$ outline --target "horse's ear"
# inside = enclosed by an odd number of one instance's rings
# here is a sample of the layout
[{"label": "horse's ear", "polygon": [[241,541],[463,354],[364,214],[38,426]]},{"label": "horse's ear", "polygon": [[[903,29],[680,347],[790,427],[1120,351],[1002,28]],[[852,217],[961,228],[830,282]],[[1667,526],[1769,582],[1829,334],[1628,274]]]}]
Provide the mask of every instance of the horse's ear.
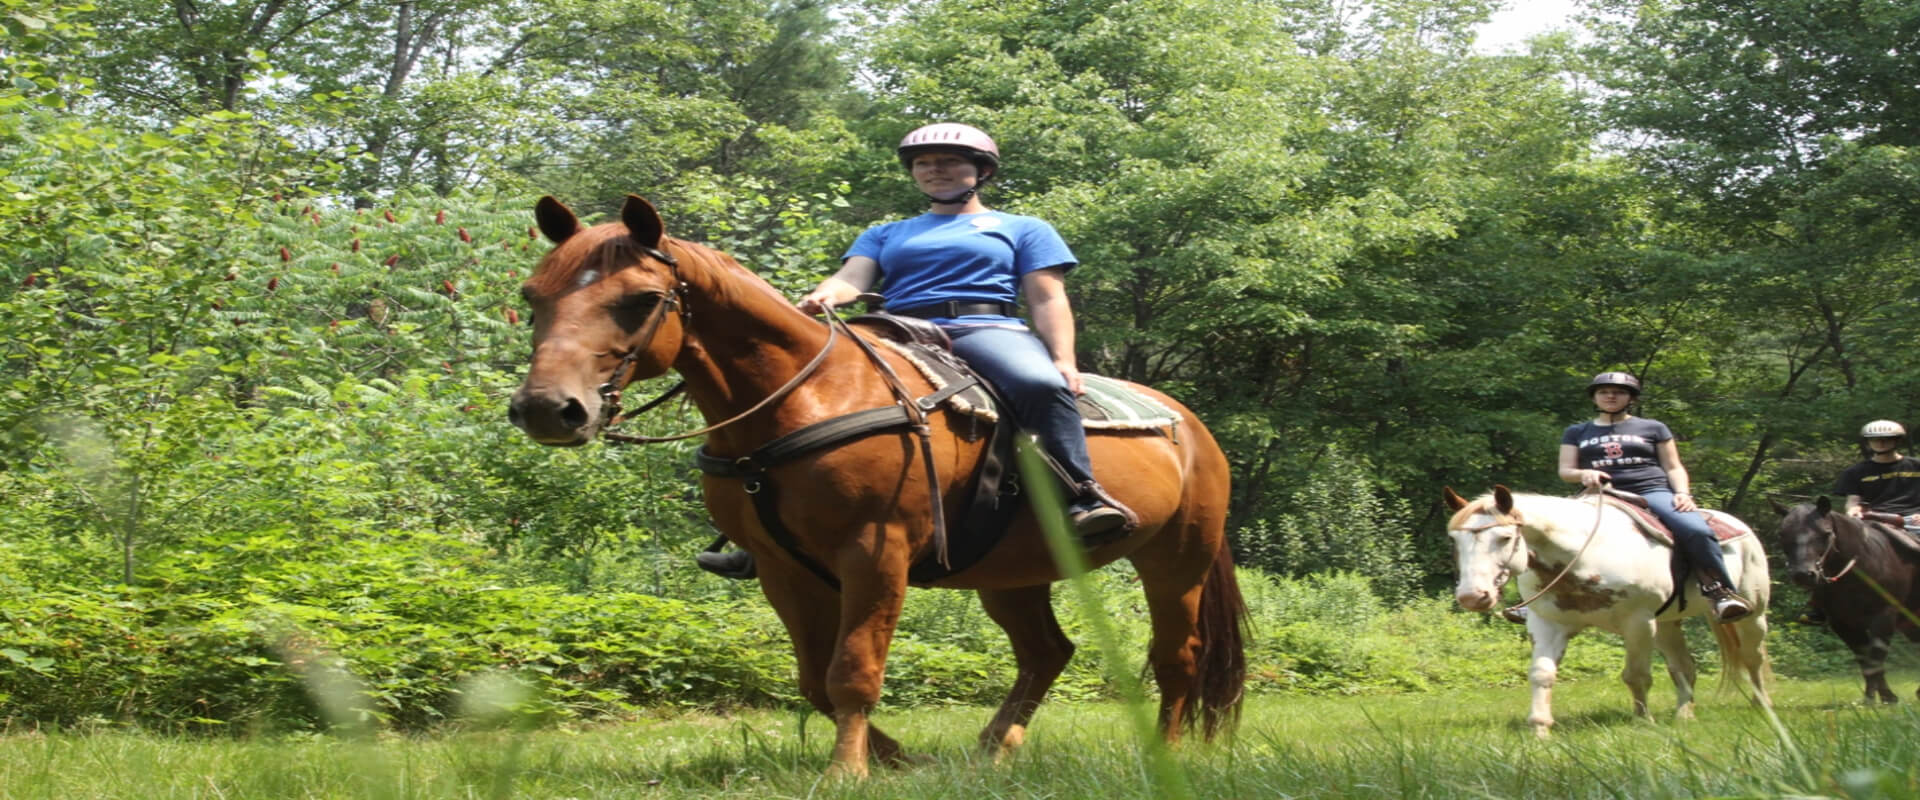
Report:
[{"label": "horse's ear", "polygon": [[1823,494],[1817,497],[1815,503],[1817,511],[1820,515],[1825,515],[1831,512],[1832,506],[1830,499],[1827,495]]},{"label": "horse's ear", "polygon": [[629,230],[629,235],[645,247],[658,249],[664,234],[664,226],[656,209],[646,200],[636,195],[628,194],[621,212],[622,220]]},{"label": "horse's ear", "polygon": [[1497,508],[1503,514],[1511,514],[1513,510],[1513,497],[1510,489],[1503,485],[1497,484],[1494,488],[1494,494]]},{"label": "horse's ear", "polygon": [[538,227],[547,238],[557,244],[563,242],[581,230],[581,226],[577,217],[567,206],[551,196],[543,196],[536,204],[535,211]]},{"label": "horse's ear", "polygon": [[1467,501],[1461,497],[1449,486],[1443,486],[1443,497],[1444,501],[1449,508],[1454,511],[1459,511],[1467,505]]},{"label": "horse's ear", "polygon": [[1770,497],[1768,500],[1770,506],[1775,513],[1784,517],[1789,513],[1790,509],[1779,502],[1775,499]]}]

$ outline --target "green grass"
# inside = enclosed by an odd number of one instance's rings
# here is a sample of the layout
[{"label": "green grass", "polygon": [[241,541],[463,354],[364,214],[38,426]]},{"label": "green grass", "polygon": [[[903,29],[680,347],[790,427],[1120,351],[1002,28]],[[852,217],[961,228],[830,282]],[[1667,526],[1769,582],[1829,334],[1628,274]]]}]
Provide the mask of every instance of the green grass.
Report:
[{"label": "green grass", "polygon": [[[876,721],[931,762],[904,770],[878,769],[864,785],[822,784],[832,726],[818,716],[759,711],[730,717],[684,714],[614,724],[528,732],[479,731],[424,737],[180,738],[125,732],[14,734],[0,738],[0,796],[22,800],[85,798],[674,798],[689,797],[1016,798],[1145,798],[1157,796],[1123,708],[1108,704],[1060,704],[1042,709],[1025,749],[1002,764],[982,763],[971,743],[990,711],[978,708],[883,710]],[[1629,717],[1626,690],[1613,680],[1565,681],[1556,693],[1557,735],[1540,742],[1525,725],[1526,690],[1496,689],[1364,697],[1262,697],[1251,700],[1238,736],[1216,744],[1187,743],[1175,756],[1196,796],[1208,798],[1375,797],[1638,798],[1736,796],[1920,797],[1912,766],[1920,762],[1920,714],[1910,692],[1920,676],[1908,671],[1894,677],[1909,701],[1896,708],[1860,707],[1857,677],[1779,681],[1774,688],[1779,715],[1805,760],[1812,782],[1804,778],[1764,717],[1738,696],[1717,691],[1718,676],[1707,676],[1696,722],[1667,722],[1672,688],[1656,683],[1654,724]]]}]

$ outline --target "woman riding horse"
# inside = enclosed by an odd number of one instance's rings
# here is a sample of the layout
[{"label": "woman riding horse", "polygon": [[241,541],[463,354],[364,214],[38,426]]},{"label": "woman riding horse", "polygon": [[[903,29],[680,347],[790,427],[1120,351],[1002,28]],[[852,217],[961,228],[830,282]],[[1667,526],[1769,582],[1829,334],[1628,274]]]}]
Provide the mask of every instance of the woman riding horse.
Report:
[{"label": "woman riding horse", "polygon": [[1596,490],[1608,482],[1617,490],[1640,495],[1671,532],[1677,548],[1694,569],[1704,574],[1701,593],[1712,601],[1715,617],[1721,622],[1731,622],[1752,614],[1752,606],[1734,591],[1735,582],[1728,575],[1717,539],[1688,491],[1690,477],[1679,456],[1673,434],[1663,422],[1631,415],[1628,409],[1641,393],[1641,382],[1630,373],[1615,371],[1598,374],[1588,384],[1588,393],[1600,416],[1568,427],[1563,434],[1558,469],[1560,479]]},{"label": "woman riding horse", "polygon": [[[1089,544],[1098,544],[1135,527],[1139,519],[1096,483],[1075,396],[1083,391],[1074,348],[1074,318],[1064,286],[1064,275],[1078,264],[1072,252],[1051,225],[1035,217],[993,211],[981,200],[978,190],[1000,170],[997,144],[983,131],[960,123],[935,123],[910,131],[897,146],[897,156],[930,204],[930,210],[914,218],[869,227],[846,251],[841,268],[796,303],[801,310],[814,315],[851,302],[877,285],[884,289],[886,313],[929,319],[947,332],[955,354],[990,382],[1007,401],[1016,424],[1033,433],[1073,483],[1069,515],[1078,533]],[[751,576],[751,558],[743,551],[703,553],[697,558],[704,569],[727,576]],[[1033,321],[1033,330],[1014,315],[1018,295],[1024,295]]]}]

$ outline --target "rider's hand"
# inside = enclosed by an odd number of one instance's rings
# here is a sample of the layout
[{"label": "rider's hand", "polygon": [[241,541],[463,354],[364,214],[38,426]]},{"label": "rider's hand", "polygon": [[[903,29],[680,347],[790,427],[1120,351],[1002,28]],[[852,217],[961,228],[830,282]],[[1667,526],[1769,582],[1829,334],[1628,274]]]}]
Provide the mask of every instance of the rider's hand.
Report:
[{"label": "rider's hand", "polygon": [[1581,484],[1587,489],[1598,489],[1604,486],[1610,479],[1606,472],[1589,469],[1581,471],[1580,476]]},{"label": "rider's hand", "polygon": [[822,314],[833,301],[833,293],[823,289],[817,289],[804,296],[796,302],[796,307],[804,313],[816,316]]},{"label": "rider's hand", "polygon": [[1084,386],[1079,371],[1074,363],[1063,363],[1055,360],[1055,365],[1065,380],[1070,391],[1076,396],[1084,394]]},{"label": "rider's hand", "polygon": [[1856,519],[1862,519],[1864,511],[1862,507],[1858,506],[1850,506],[1845,509],[1845,513],[1849,516]]},{"label": "rider's hand", "polygon": [[1675,493],[1673,501],[1674,511],[1683,512],[1695,511],[1698,507],[1690,493]]}]

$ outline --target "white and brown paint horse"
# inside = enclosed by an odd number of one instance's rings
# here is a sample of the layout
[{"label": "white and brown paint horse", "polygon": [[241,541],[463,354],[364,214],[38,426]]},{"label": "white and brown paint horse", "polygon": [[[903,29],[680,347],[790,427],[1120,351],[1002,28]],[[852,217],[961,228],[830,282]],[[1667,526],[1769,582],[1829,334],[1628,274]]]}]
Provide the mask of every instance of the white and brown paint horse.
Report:
[{"label": "white and brown paint horse", "polygon": [[[1621,677],[1632,693],[1634,714],[1648,718],[1647,697],[1651,682],[1651,650],[1660,649],[1677,692],[1676,719],[1691,719],[1696,668],[1680,627],[1682,618],[1711,613],[1694,580],[1685,581],[1685,603],[1666,603],[1674,588],[1670,565],[1671,548],[1647,536],[1628,513],[1591,497],[1567,498],[1515,493],[1499,485],[1492,493],[1469,502],[1447,488],[1443,497],[1455,512],[1448,523],[1460,574],[1455,600],[1469,611],[1492,612],[1508,579],[1517,576],[1517,589],[1529,599],[1527,625],[1534,647],[1528,676],[1533,700],[1528,719],[1538,736],[1547,737],[1554,722],[1550,702],[1559,664],[1572,637],[1588,627],[1607,630],[1623,637],[1627,656]],[[1764,689],[1768,666],[1764,643],[1770,586],[1762,543],[1742,522],[1720,512],[1709,511],[1745,533],[1721,543],[1728,570],[1740,594],[1754,605],[1756,613],[1731,624],[1710,624],[1722,652],[1724,675],[1751,686],[1755,703],[1770,704]]]}]

